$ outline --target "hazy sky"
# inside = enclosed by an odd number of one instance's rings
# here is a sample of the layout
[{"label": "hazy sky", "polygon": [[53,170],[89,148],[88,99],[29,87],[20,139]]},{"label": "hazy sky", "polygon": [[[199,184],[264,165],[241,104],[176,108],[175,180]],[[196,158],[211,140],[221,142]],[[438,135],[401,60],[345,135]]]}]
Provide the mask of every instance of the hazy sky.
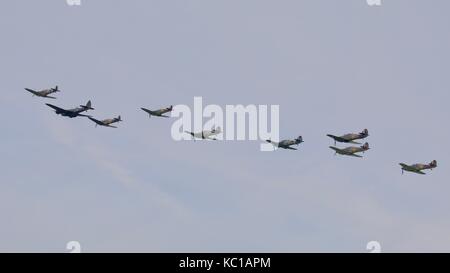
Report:
[{"label": "hazy sky", "polygon": [[[329,252],[366,252],[366,243],[375,240],[381,243],[383,251],[450,251],[449,149],[450,54],[449,17],[450,2],[446,0],[384,0],[382,7],[369,7],[364,0],[335,1],[331,0],[133,0],[82,0],[81,7],[69,7],[64,0],[10,0],[0,3],[0,82],[1,122],[0,167],[0,251],[64,252],[67,241],[80,241],[84,252],[211,252]],[[174,104],[192,105],[194,96],[202,96],[205,104],[280,104],[281,138],[291,138],[303,135],[305,142],[298,151],[259,152],[260,141],[220,142],[174,142],[169,133],[174,120],[149,118],[139,107],[157,108]],[[97,128],[86,118],[69,119],[59,116],[43,104],[50,101],[30,96],[23,88],[46,88],[58,84],[62,90],[54,103],[63,107],[77,106],[91,99],[96,110],[90,113],[101,119],[121,115],[124,120],[119,129]],[[334,143],[324,135],[361,131],[367,127],[371,134],[368,140],[372,148],[363,159],[335,157],[328,146]],[[408,174],[402,176],[398,163],[430,162],[435,158],[440,166],[427,176]]]}]

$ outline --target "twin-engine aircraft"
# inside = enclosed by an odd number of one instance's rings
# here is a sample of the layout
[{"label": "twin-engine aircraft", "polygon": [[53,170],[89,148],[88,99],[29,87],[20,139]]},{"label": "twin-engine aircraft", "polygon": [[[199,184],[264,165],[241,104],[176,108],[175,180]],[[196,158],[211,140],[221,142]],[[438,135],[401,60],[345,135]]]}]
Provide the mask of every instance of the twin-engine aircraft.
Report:
[{"label": "twin-engine aircraft", "polygon": [[293,150],[297,150],[296,148],[290,147],[294,145],[298,145],[304,142],[302,136],[299,136],[298,138],[291,140],[283,140],[280,142],[276,142],[269,139],[270,140],[266,140],[266,142],[270,143],[274,146],[278,148],[288,149]]},{"label": "twin-engine aircraft", "polygon": [[362,146],[358,147],[349,147],[342,149],[340,149],[336,147],[331,146],[329,147],[335,151],[335,155],[339,154],[340,155],[350,156],[362,158],[362,156],[357,154],[362,152],[363,153],[368,150],[370,149],[368,143],[366,143]]},{"label": "twin-engine aircraft", "polygon": [[88,115],[80,114],[82,113],[90,110],[94,110],[94,108],[92,108],[92,104],[91,101],[87,101],[89,102],[85,105],[79,105],[81,106],[73,109],[63,109],[59,107],[55,106],[51,104],[45,104],[55,110],[56,114],[71,118],[74,118],[79,116],[86,117],[91,117]]},{"label": "twin-engine aircraft", "polygon": [[361,133],[352,133],[341,136],[337,136],[329,134],[327,136],[334,139],[335,145],[335,147],[337,142],[345,143],[358,144],[362,144],[357,142],[354,140],[358,140],[367,138],[369,135],[368,129],[364,129]]},{"label": "twin-engine aircraft", "polygon": [[437,167],[437,161],[435,160],[434,159],[431,163],[427,164],[419,164],[409,165],[402,163],[400,163],[400,165],[402,169],[402,175],[405,171],[407,172],[411,172],[424,175],[427,174],[422,170],[428,170],[428,169],[432,170]]},{"label": "twin-engine aircraft", "polygon": [[169,106],[171,107],[155,110],[150,110],[145,108],[141,108],[141,110],[142,110],[149,114],[149,117],[153,116],[169,118],[171,116],[164,115],[164,114],[172,111],[173,110],[173,106]]},{"label": "twin-engine aircraft", "polygon": [[57,85],[55,88],[46,89],[42,90],[39,91],[27,88],[25,88],[25,90],[33,94],[33,96],[36,96],[46,98],[55,99],[57,98],[49,95],[55,93],[60,92],[60,91]]},{"label": "twin-engine aircraft", "polygon": [[95,127],[100,126],[108,127],[113,128],[117,128],[117,127],[112,125],[112,124],[120,122],[122,122],[121,116],[117,116],[119,117],[111,119],[100,120],[94,119],[96,118],[88,117],[88,118],[95,123]]},{"label": "twin-engine aircraft", "polygon": [[186,131],[184,132],[191,135],[193,140],[195,141],[197,139],[218,140],[213,136],[219,135],[218,134],[222,133],[222,131],[220,127],[219,127],[216,129],[214,125],[211,130],[205,130],[197,133]]}]

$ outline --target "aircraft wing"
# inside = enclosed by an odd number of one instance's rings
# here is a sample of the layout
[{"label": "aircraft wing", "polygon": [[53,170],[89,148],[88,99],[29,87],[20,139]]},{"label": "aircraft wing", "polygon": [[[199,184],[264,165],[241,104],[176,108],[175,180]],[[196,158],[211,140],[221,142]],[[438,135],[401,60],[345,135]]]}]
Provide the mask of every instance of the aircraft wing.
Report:
[{"label": "aircraft wing", "polygon": [[145,111],[147,113],[151,116],[151,115],[155,115],[155,112],[145,108],[141,108],[141,110]]},{"label": "aircraft wing", "polygon": [[81,114],[77,114],[77,116],[86,117],[90,118],[93,116],[89,115]]},{"label": "aircraft wing", "polygon": [[118,127],[111,125],[107,125],[106,127],[114,128],[118,128]]},{"label": "aircraft wing", "polygon": [[68,112],[68,111],[59,107],[55,106],[51,104],[45,104],[48,106],[53,109],[57,111],[64,112]]},{"label": "aircraft wing", "polygon": [[363,156],[356,154],[348,154],[348,156],[358,157],[359,158],[363,158]]},{"label": "aircraft wing", "polygon": [[88,116],[89,119],[99,125],[103,125],[103,123],[101,121],[94,118],[90,116]]},{"label": "aircraft wing", "polygon": [[362,143],[354,141],[349,141],[348,143],[361,145]]},{"label": "aircraft wing", "polygon": [[341,137],[336,136],[332,135],[326,135],[331,138],[332,138],[337,141],[340,142],[348,142],[348,140]]},{"label": "aircraft wing", "polygon": [[404,169],[410,169],[411,167],[406,164],[402,163],[399,163],[400,166]]},{"label": "aircraft wing", "polygon": [[160,117],[171,118],[168,116],[164,115],[160,115]]},{"label": "aircraft wing", "polygon": [[297,150],[297,149],[290,146],[281,146],[283,147],[279,147],[281,148],[293,150]]},{"label": "aircraft wing", "polygon": [[426,173],[422,171],[417,170],[413,172],[420,174],[425,175]]},{"label": "aircraft wing", "polygon": [[39,95],[37,91],[31,89],[25,88],[25,90],[37,96],[39,96]]},{"label": "aircraft wing", "polygon": [[341,152],[341,149],[331,146],[328,148],[330,148],[337,152]]},{"label": "aircraft wing", "polygon": [[45,98],[56,99],[58,98],[51,96],[45,96]]},{"label": "aircraft wing", "polygon": [[218,140],[213,136],[215,135],[210,135],[206,136],[205,134],[204,138],[206,139],[213,140]]}]

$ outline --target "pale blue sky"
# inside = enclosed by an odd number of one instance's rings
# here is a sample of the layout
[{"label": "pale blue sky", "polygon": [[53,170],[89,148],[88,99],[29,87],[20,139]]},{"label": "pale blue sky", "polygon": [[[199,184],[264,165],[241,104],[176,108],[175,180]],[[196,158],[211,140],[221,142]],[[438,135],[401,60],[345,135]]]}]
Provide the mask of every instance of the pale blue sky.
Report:
[{"label": "pale blue sky", "polygon": [[[63,0],[11,0],[0,3],[0,100],[1,104],[0,251],[64,252],[67,241],[80,240],[84,251],[203,252],[310,252],[365,252],[366,243],[375,239],[381,243],[384,251],[450,251],[449,184],[448,160],[450,77],[449,2],[444,0],[385,0],[382,7],[369,7],[364,0],[335,1],[331,0],[214,0],[84,0],[81,7],[68,7]],[[194,96],[202,96],[205,104],[279,104],[282,138],[303,135],[305,142],[298,151],[259,152],[259,142],[174,142],[170,137],[171,119],[149,119],[140,107],[156,108],[173,104],[192,105]],[[32,98],[23,88],[46,88],[58,84],[63,91],[55,104],[71,108],[92,99],[95,117],[106,118],[121,115],[125,121],[118,129],[96,128],[86,119],[70,119],[57,116],[45,105],[46,99]],[[333,142],[324,135],[359,131],[369,128],[372,149],[363,160],[335,157],[328,147]],[[439,168],[426,176],[402,175],[397,163],[428,162],[438,160]]]}]

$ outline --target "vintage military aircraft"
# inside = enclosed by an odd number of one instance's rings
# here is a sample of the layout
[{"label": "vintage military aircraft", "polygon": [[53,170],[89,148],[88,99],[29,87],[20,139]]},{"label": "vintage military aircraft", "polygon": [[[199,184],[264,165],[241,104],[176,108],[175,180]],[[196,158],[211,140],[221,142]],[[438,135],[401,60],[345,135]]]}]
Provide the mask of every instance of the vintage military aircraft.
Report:
[{"label": "vintage military aircraft", "polygon": [[266,140],[266,142],[270,143],[274,146],[278,148],[289,149],[293,150],[297,150],[296,148],[290,147],[294,145],[298,145],[304,142],[302,136],[299,136],[298,138],[291,140],[283,140],[280,142],[276,142],[269,139],[270,140]]},{"label": "vintage military aircraft", "polygon": [[219,134],[222,133],[221,128],[219,127],[216,129],[214,125],[211,130],[205,130],[201,132],[197,133],[186,131],[184,132],[191,135],[193,140],[195,141],[196,138],[200,139],[217,140],[214,136]]},{"label": "vintage military aircraft", "polygon": [[173,111],[173,106],[169,106],[171,107],[155,110],[150,110],[145,108],[141,108],[141,109],[149,114],[149,117],[153,116],[169,118],[169,116],[163,114]]},{"label": "vintage military aircraft", "polygon": [[55,93],[60,92],[60,91],[57,85],[55,88],[46,89],[42,90],[39,91],[27,88],[25,88],[25,90],[33,94],[33,96],[36,96],[45,98],[56,99],[56,97],[50,96],[48,95]]},{"label": "vintage military aircraft", "polygon": [[108,127],[113,128],[118,128],[115,126],[110,125],[118,122],[122,122],[121,116],[118,116],[117,118],[102,120],[98,120],[94,118],[90,117],[88,117],[91,121],[95,122],[95,127],[100,126]]},{"label": "vintage military aircraft", "polygon": [[370,149],[368,143],[366,143],[362,146],[358,147],[349,147],[342,149],[340,149],[336,147],[330,146],[330,148],[334,150],[336,152],[335,155],[339,154],[341,155],[352,156],[362,158],[362,157],[363,156],[356,154],[361,152],[363,153],[368,150]]},{"label": "vintage military aircraft", "polygon": [[327,136],[334,139],[334,142],[336,146],[336,142],[347,143],[358,144],[362,144],[354,141],[356,140],[368,138],[369,134],[369,133],[367,129],[364,129],[361,133],[353,134],[354,133],[344,135],[342,136],[337,136],[329,134]]},{"label": "vintage military aircraft", "polygon": [[92,104],[91,101],[87,101],[89,102],[85,105],[79,105],[81,106],[73,109],[70,109],[68,110],[60,108],[51,104],[45,104],[55,110],[56,114],[71,118],[74,118],[79,116],[86,117],[91,117],[88,115],[80,114],[82,113],[90,110],[94,110],[94,108],[92,108]]},{"label": "vintage military aircraft", "polygon": [[422,170],[428,170],[428,169],[432,170],[437,167],[437,162],[438,161],[434,160],[429,164],[419,164],[409,165],[402,163],[400,163],[400,165],[402,169],[402,175],[405,171],[407,172],[411,172],[424,175],[427,174]]}]

